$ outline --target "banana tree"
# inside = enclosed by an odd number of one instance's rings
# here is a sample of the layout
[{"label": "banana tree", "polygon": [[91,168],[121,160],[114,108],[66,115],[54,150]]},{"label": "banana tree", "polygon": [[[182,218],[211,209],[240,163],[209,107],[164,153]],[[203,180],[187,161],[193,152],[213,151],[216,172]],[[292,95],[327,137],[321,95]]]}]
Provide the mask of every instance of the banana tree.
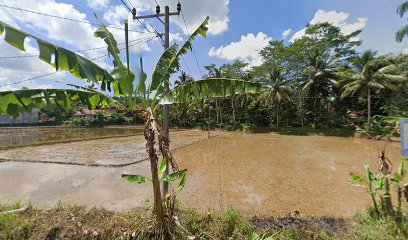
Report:
[{"label": "banana tree", "polygon": [[[114,106],[131,114],[143,114],[145,120],[144,135],[146,142],[146,150],[149,156],[154,197],[154,213],[156,217],[156,231],[165,222],[165,213],[163,209],[163,200],[160,187],[160,181],[172,182],[178,178],[182,179],[178,189],[184,187],[186,170],[179,171],[177,164],[169,149],[169,136],[163,131],[160,123],[156,117],[156,111],[160,105],[181,102],[203,97],[199,91],[191,91],[191,89],[200,89],[204,88],[211,89],[213,96],[227,96],[231,94],[231,89],[235,89],[235,93],[255,93],[260,88],[258,84],[235,79],[220,79],[210,78],[187,83],[179,86],[166,93],[163,83],[169,82],[171,75],[175,73],[179,65],[180,57],[192,49],[191,42],[198,35],[206,37],[207,27],[209,18],[207,18],[179,49],[177,43],[165,50],[158,60],[151,78],[147,85],[147,76],[143,70],[143,65],[141,61],[139,75],[130,71],[128,44],[127,48],[127,65],[123,64],[119,55],[120,51],[113,36],[101,22],[94,36],[103,39],[107,45],[108,52],[113,58],[114,69],[109,73],[93,62],[71,51],[43,40],[13,27],[0,21],[0,35],[5,32],[5,42],[25,52],[24,43],[25,37],[31,37],[39,44],[39,58],[59,70],[64,70],[69,72],[75,77],[100,86],[101,92],[80,86],[75,89],[34,89],[0,92],[0,114],[8,114],[14,117],[35,107],[53,104],[59,107],[70,107],[72,102],[77,101],[87,104],[89,108],[101,108],[109,106]],[[163,176],[163,167],[158,168],[159,162],[155,142],[158,138],[158,146],[163,159],[160,166],[165,166],[166,162],[170,163],[174,172],[167,176]],[[141,183],[148,181],[148,178],[137,175],[126,174],[122,177],[128,181]],[[111,95],[125,97],[127,101],[127,107],[113,99]]]}]

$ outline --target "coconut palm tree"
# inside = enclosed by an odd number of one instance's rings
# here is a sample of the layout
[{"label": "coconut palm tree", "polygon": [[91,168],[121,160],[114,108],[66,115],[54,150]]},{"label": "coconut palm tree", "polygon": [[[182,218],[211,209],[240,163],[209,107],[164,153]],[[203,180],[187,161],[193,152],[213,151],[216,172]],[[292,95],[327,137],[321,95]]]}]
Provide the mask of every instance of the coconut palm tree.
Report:
[{"label": "coconut palm tree", "polygon": [[304,80],[302,86],[302,91],[306,92],[307,99],[310,105],[313,105],[313,119],[315,125],[318,123],[317,119],[321,114],[320,112],[323,108],[323,104],[325,101],[329,101],[330,94],[333,93],[333,89],[337,83],[339,67],[341,62],[341,60],[338,56],[327,53],[320,49],[315,49],[306,59],[307,66],[303,72]]},{"label": "coconut palm tree", "polygon": [[[396,39],[398,42],[402,42],[404,38],[408,36],[408,25],[406,25],[398,31],[396,35]],[[398,8],[397,12],[401,18],[404,17],[405,14],[408,13],[408,1],[403,2]]]},{"label": "coconut palm tree", "polygon": [[371,100],[372,90],[389,90],[393,92],[399,92],[401,81],[407,80],[407,77],[402,74],[399,70],[398,67],[386,58],[375,58],[376,52],[369,50],[363,53],[359,56],[352,60],[352,69],[343,75],[345,79],[339,82],[339,85],[343,91],[341,98],[357,95],[367,98],[367,122],[369,127],[371,123]]},{"label": "coconut palm tree", "polygon": [[284,73],[282,69],[274,68],[270,75],[269,83],[264,86],[264,90],[260,96],[260,100],[266,104],[270,104],[274,105],[275,109],[276,121],[276,127],[279,127],[279,110],[281,102],[286,101],[291,101],[292,90],[290,86],[285,82],[283,77]]},{"label": "coconut palm tree", "polygon": [[[221,68],[217,68],[215,64],[210,64],[212,65],[204,66],[204,67],[208,72],[208,77],[215,78],[222,78],[223,76],[222,70]],[[216,120],[217,125],[220,119],[220,124],[223,125],[222,110],[221,101],[220,101],[216,98],[215,97],[216,119]]]},{"label": "coconut palm tree", "polygon": [[187,84],[186,83],[194,81],[194,79],[189,75],[185,73],[187,72],[182,71],[180,76],[179,76],[178,80],[175,81],[175,87],[177,87],[183,84]]}]

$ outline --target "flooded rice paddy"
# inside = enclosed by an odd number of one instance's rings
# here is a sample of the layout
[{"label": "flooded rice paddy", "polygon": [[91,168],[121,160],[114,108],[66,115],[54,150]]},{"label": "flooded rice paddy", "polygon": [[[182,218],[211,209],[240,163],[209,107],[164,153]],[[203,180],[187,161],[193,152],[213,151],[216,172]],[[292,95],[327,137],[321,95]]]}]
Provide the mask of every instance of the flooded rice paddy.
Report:
[{"label": "flooded rice paddy", "polygon": [[8,128],[6,127],[0,128],[0,147],[4,147],[24,145],[35,143],[54,142],[72,140],[76,140],[114,136],[125,136],[142,133],[142,127],[124,127],[118,126],[116,127],[92,128],[47,127],[24,127]]},{"label": "flooded rice paddy", "polygon": [[[368,162],[374,167],[376,163],[376,145],[372,140],[340,137],[308,136],[292,136],[269,133],[255,134],[244,134],[220,132],[214,133],[212,139],[206,139],[206,132],[189,130],[173,132],[171,136],[173,152],[179,163],[180,168],[188,168],[188,177],[186,187],[178,197],[185,207],[193,207],[203,210],[236,208],[250,213],[284,215],[296,210],[305,216],[351,216],[354,212],[364,209],[370,201],[363,189],[357,189],[349,184],[349,171],[363,173],[363,166]],[[31,201],[35,206],[42,207],[52,206],[61,201],[66,203],[93,206],[102,206],[109,209],[122,210],[145,206],[146,199],[150,198],[152,194],[150,184],[137,185],[121,180],[120,175],[126,173],[149,175],[150,170],[148,161],[142,161],[145,157],[143,136],[139,136],[20,148],[1,151],[0,158],[12,160],[0,163],[0,199],[8,201]],[[400,160],[399,143],[390,143],[387,148],[389,158],[393,161]],[[92,163],[97,163],[107,167],[91,167]],[[67,165],[71,163],[78,165]]]}]

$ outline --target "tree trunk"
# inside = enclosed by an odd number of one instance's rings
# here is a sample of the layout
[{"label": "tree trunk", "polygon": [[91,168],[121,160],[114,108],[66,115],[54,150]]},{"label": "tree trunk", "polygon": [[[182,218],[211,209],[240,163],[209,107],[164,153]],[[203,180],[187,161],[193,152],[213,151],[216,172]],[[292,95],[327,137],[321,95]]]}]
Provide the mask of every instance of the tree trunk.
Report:
[{"label": "tree trunk", "polygon": [[276,127],[279,128],[279,107],[276,103]]},{"label": "tree trunk", "polygon": [[235,104],[234,97],[235,96],[231,95],[231,101],[233,113],[233,123],[235,128],[236,124],[235,111],[235,106],[234,102]]},{"label": "tree trunk", "polygon": [[385,179],[384,185],[384,189],[388,194],[389,192],[389,196],[385,198],[383,198],[383,205],[382,207],[384,212],[388,213],[388,214],[393,212],[393,207],[392,202],[389,182],[389,178],[388,176],[390,173],[390,168],[388,164],[389,161],[386,160],[388,160],[385,155],[385,151],[384,149],[381,153],[380,157],[381,163],[381,171],[383,175],[383,176],[387,176]]},{"label": "tree trunk", "polygon": [[299,111],[301,120],[301,124],[303,128],[304,127],[304,123],[303,119],[304,117],[302,111],[302,98],[303,97],[299,96],[299,105],[300,103],[299,107]]},{"label": "tree trunk", "polygon": [[368,86],[367,95],[367,117],[368,129],[370,129],[371,123],[371,90]]},{"label": "tree trunk", "polygon": [[145,128],[145,138],[147,142],[146,145],[150,161],[152,178],[152,181],[154,193],[154,213],[156,216],[156,227],[160,227],[163,222],[164,218],[162,206],[162,200],[161,195],[160,184],[158,174],[158,157],[156,153],[155,144],[155,133],[153,128],[151,125],[154,120],[149,118]]},{"label": "tree trunk", "polygon": [[208,117],[208,140],[211,136],[210,133],[211,127],[210,129],[211,126],[210,124],[211,120],[211,115],[210,108],[211,110],[210,106],[210,102],[209,101],[208,108],[209,106]]},{"label": "tree trunk", "polygon": [[218,103],[217,99],[215,99],[215,103],[216,115],[216,122],[218,125],[219,121],[219,116],[218,107]]},{"label": "tree trunk", "polygon": [[222,110],[222,101],[220,101],[219,105],[220,119],[221,127],[223,125],[223,121]]}]

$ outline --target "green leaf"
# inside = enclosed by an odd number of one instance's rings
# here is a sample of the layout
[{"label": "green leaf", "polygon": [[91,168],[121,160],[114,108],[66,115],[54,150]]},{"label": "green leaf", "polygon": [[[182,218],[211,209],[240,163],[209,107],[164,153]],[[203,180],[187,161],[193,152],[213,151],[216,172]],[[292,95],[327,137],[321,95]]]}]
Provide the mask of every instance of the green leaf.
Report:
[{"label": "green leaf", "polygon": [[6,33],[5,40],[6,42],[22,51],[25,51],[24,44],[25,39],[27,36],[28,35],[23,32],[8,26],[6,26],[5,29],[6,29]]},{"label": "green leaf", "polygon": [[403,177],[398,173],[394,173],[393,178],[392,176],[391,181],[397,182],[397,183],[402,181],[403,179]]},{"label": "green leaf", "polygon": [[148,181],[150,181],[150,179],[144,176],[138,175],[132,175],[126,174],[122,174],[122,179],[124,179],[130,182],[134,182],[139,184],[144,183]]},{"label": "green leaf", "polygon": [[134,73],[130,72],[130,75],[128,79],[128,70],[124,65],[115,66],[111,73],[112,76],[117,80],[119,88],[119,92],[115,93],[116,97],[124,94],[127,95],[132,95],[134,90],[133,87],[133,83],[135,79],[135,77]]},{"label": "green leaf", "polygon": [[163,52],[158,61],[156,64],[154,71],[152,75],[152,80],[149,87],[149,93],[150,93],[157,90],[163,83],[166,79],[168,81],[169,77],[170,77],[167,71],[168,69],[169,64],[170,66],[172,60],[176,54],[178,48],[177,44],[174,44],[168,48]]},{"label": "green leaf", "polygon": [[365,188],[365,186],[361,184],[353,182],[350,182],[351,185],[355,187],[361,187]]},{"label": "green leaf", "polygon": [[185,173],[180,181],[179,186],[178,184],[177,192],[180,192],[184,187],[186,183],[186,175]]},{"label": "green leaf", "polygon": [[99,19],[96,14],[95,12],[94,15],[97,20],[98,20],[100,25],[98,29],[95,31],[94,36],[100,38],[104,40],[108,47],[107,49],[111,56],[113,56],[114,60],[113,62],[115,67],[118,66],[123,65],[119,56],[120,52],[118,45],[116,40],[111,33],[106,27]]},{"label": "green leaf", "polygon": [[259,92],[262,86],[260,83],[250,82],[236,79],[220,78],[209,78],[190,82],[180,85],[158,100],[160,105],[169,104],[185,102],[191,102],[195,99],[209,98],[216,97],[227,97],[233,94],[254,94]]},{"label": "green leaf", "polygon": [[21,90],[0,92],[0,114],[7,114],[16,118],[20,114],[27,111],[31,111],[32,108],[40,108],[47,105],[54,104],[60,108],[71,108],[71,102],[77,102],[86,104],[92,108],[99,107],[104,108],[116,102],[115,100],[108,96],[97,92],[69,89],[31,89],[27,90]]},{"label": "green leaf", "polygon": [[101,90],[111,90],[111,83],[115,81],[115,80],[107,71],[96,64],[80,55],[59,46],[50,43],[13,27],[5,23],[0,21],[1,28],[5,30],[6,34],[5,40],[11,45],[25,52],[24,45],[24,41],[27,36],[31,37],[38,43],[40,50],[39,58],[55,68],[55,62],[52,62],[52,55],[57,54],[58,69],[68,71],[75,77],[82,79],[86,79],[90,82],[101,82]]},{"label": "green leaf", "polygon": [[206,38],[207,36],[208,27],[209,17],[206,17],[206,18],[203,22],[193,33],[189,38],[182,46],[177,53],[173,58],[167,70],[168,74],[170,75],[176,72],[176,69],[179,65],[180,57],[183,55],[187,54],[189,50],[192,51],[192,46],[191,42],[195,39],[196,36],[200,35]]},{"label": "green leaf", "polygon": [[164,175],[164,173],[166,170],[167,162],[165,158],[161,161],[161,164],[158,170],[158,175],[160,179],[162,179]]},{"label": "green leaf", "polygon": [[169,81],[171,75],[175,73],[177,68],[179,64],[180,57],[188,52],[188,50],[192,50],[191,42],[195,39],[196,36],[201,35],[205,38],[207,36],[209,16],[204,21],[193,33],[189,38],[182,46],[179,50],[177,44],[173,45],[167,49],[165,51],[160,58],[156,65],[154,72],[153,72],[151,84],[149,89],[149,93],[156,91],[155,98],[160,97],[164,94],[165,89],[161,87],[165,81]]},{"label": "green leaf", "polygon": [[163,180],[167,182],[172,182],[178,179],[187,173],[187,169],[185,169],[183,170],[169,174],[170,175],[165,176]]},{"label": "green leaf", "polygon": [[147,74],[144,72],[143,67],[143,61],[141,57],[140,59],[140,67],[139,80],[136,87],[136,94],[142,101],[143,107],[147,108],[147,104],[149,100],[149,95],[146,90],[146,86]]},{"label": "green leaf", "polygon": [[365,179],[352,172],[350,172],[350,175],[352,179],[358,182],[367,182]]}]

